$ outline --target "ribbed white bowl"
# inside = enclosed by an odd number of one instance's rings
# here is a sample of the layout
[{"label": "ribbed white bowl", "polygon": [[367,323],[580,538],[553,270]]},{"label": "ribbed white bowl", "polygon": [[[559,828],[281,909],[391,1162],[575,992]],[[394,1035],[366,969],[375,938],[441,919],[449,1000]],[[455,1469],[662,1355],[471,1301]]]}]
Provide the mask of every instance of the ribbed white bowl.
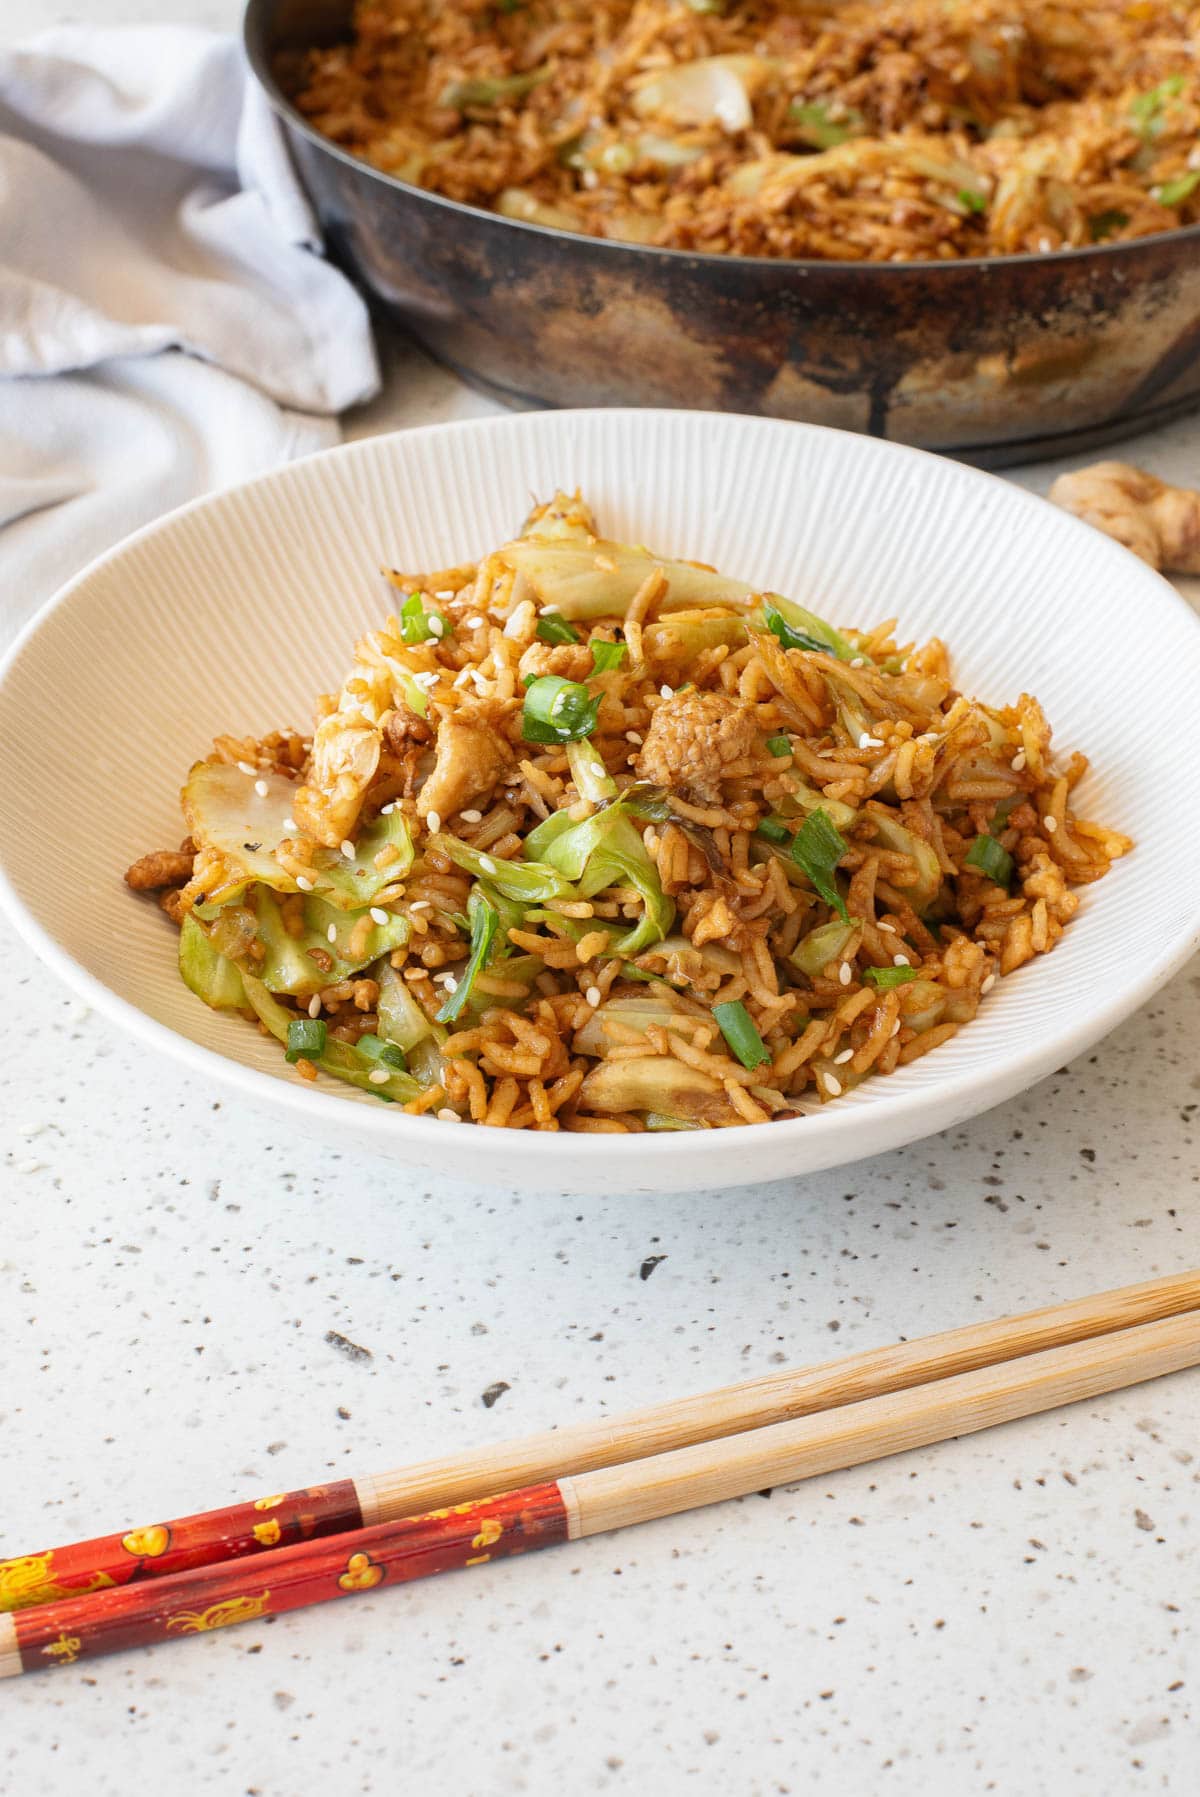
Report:
[{"label": "ribbed white bowl", "polygon": [[[1200,628],[1171,587],[1100,535],[996,478],[905,448],[797,424],[689,412],[606,411],[525,415],[419,429],[329,452],[166,517],[91,566],[38,617],[0,669],[0,894],[25,938],[90,1002],[213,1084],[283,1108],[300,1128],[463,1177],[562,1189],[652,1191],[744,1184],[853,1161],[949,1126],[1018,1092],[1104,1034],[1165,981],[1200,941],[1200,789],[1196,769]],[[308,720],[313,695],[338,685],[354,641],[387,607],[378,566],[433,567],[471,558],[513,534],[534,495],[580,484],[609,533],[715,564],[786,592],[838,623],[868,624],[897,614],[903,636],[944,636],[961,686],[999,703],[1036,692],[1062,744],[1093,757],[1080,808],[1136,837],[1137,851],[1092,889],[1058,950],[999,984],[977,1021],[932,1055],[799,1120],[767,1127],[623,1138],[500,1132],[414,1119],[331,1082],[305,1086],[248,1024],[209,1012],[177,979],[174,931],[153,906],[128,894],[120,875],[134,856],[182,836],[176,793],[186,769],[217,732],[253,733]]]}]

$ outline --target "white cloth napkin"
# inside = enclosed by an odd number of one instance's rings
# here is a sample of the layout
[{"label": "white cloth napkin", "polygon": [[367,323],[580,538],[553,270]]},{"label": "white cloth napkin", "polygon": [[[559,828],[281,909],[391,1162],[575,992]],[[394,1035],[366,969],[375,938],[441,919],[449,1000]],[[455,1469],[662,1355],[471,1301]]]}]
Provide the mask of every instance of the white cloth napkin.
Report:
[{"label": "white cloth napkin", "polygon": [[288,160],[281,132],[232,39],[193,27],[149,27],[55,29],[0,55],[0,638],[7,638],[65,578],[131,530],[182,501],[338,441],[337,413],[378,390],[378,372],[365,305],[347,280],[320,257],[320,233]]}]

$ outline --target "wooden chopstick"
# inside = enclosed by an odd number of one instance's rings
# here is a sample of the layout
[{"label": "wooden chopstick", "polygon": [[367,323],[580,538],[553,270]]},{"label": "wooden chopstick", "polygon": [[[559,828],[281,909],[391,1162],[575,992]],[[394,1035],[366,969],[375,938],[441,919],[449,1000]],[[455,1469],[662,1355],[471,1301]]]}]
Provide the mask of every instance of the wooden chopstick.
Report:
[{"label": "wooden chopstick", "polygon": [[443,1507],[712,1441],[951,1377],[962,1373],[1200,1308],[1200,1272],[1190,1271],[1026,1313],[856,1354],[814,1367],[787,1369],[620,1417],[593,1421],[384,1473],[278,1494],[0,1562],[0,1613],[95,1591],[267,1552],[284,1545],[339,1534]]},{"label": "wooden chopstick", "polygon": [[249,1566],[230,1561],[0,1616],[0,1678],[226,1626],[433,1574],[612,1530],[846,1467],[1088,1398],[1200,1363],[1200,1311],[1191,1311],[791,1420],[507,1493],[265,1553]]}]

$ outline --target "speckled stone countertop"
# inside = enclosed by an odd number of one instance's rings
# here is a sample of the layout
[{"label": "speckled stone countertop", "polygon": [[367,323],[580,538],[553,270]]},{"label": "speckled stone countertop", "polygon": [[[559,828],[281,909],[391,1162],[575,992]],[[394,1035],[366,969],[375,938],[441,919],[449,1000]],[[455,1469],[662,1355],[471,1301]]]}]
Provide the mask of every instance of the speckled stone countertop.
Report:
[{"label": "speckled stone countertop", "polygon": [[[0,1552],[17,1552],[242,1496],[390,1465],[1079,1294],[1200,1263],[1200,973],[1195,966],[1099,1048],[1020,1099],[946,1135],[832,1174],[737,1193],[580,1200],[430,1184],[374,1160],[323,1153],[120,1038],[6,937],[0,944],[6,1027],[0,1043]],[[1024,1797],[1196,1790],[1200,1374],[1182,1376],[982,1435],[551,1553],[0,1688],[0,1789],[6,1797],[325,1796],[736,1792],[741,1797],[1002,1792]],[[355,431],[489,410],[456,384],[397,350],[388,391]],[[1200,479],[1200,425],[1191,423],[1128,450],[1166,476]],[[152,12],[228,24],[235,5],[177,3]],[[47,8],[14,0],[3,35],[47,21]],[[88,18],[133,16],[136,8],[92,0]],[[1053,468],[1016,476],[1042,491]]]}]

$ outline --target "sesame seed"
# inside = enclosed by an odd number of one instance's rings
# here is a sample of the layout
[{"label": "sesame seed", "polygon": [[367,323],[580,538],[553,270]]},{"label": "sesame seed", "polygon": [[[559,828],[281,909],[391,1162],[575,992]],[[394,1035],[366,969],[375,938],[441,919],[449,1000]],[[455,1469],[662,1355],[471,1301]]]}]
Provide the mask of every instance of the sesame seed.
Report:
[{"label": "sesame seed", "polygon": [[314,994],[310,1000],[307,1008],[309,1017],[315,1020],[320,1014],[322,1007],[322,1002],[319,994]]},{"label": "sesame seed", "polygon": [[839,966],[838,978],[840,985],[847,986],[851,983],[852,973],[849,963],[844,962]]},{"label": "sesame seed", "polygon": [[850,1061],[853,1057],[855,1050],[850,1046],[833,1057],[834,1065],[841,1065]]},{"label": "sesame seed", "polygon": [[882,739],[877,738],[869,733],[865,732],[860,735],[858,742],[858,746],[860,750],[868,749],[883,746]]},{"label": "sesame seed", "polygon": [[268,796],[269,790],[268,782],[262,779],[256,780],[254,789],[257,795],[264,798]]},{"label": "sesame seed", "polygon": [[431,834],[439,832],[441,827],[441,819],[439,814],[435,811],[431,810],[426,814],[425,821],[427,829]]},{"label": "sesame seed", "polygon": [[482,814],[480,810],[472,808],[461,811],[459,815],[462,821],[469,824],[476,824],[482,821]]},{"label": "sesame seed", "polygon": [[898,1016],[894,1022],[890,1033],[890,1037],[895,1037],[899,1032],[901,1028],[901,1020]]},{"label": "sesame seed", "polygon": [[413,682],[422,687],[428,689],[436,685],[440,675],[434,671],[418,672],[412,676]]},{"label": "sesame seed", "polygon": [[497,865],[494,859],[487,855],[481,855],[479,864],[484,872],[489,875],[495,875],[497,872]]},{"label": "sesame seed", "polygon": [[634,730],[630,730],[625,733],[626,740],[635,745],[639,746],[643,743],[643,738],[641,734]]},{"label": "sesame seed", "polygon": [[297,834],[299,827],[291,817],[284,820],[282,827],[285,833],[290,834]]},{"label": "sesame seed", "polygon": [[393,801],[381,807],[380,816],[391,816],[395,809],[395,802]]},{"label": "sesame seed", "polygon": [[256,775],[257,769],[252,765],[245,761],[239,761],[237,764],[239,770],[248,777],[252,777]]},{"label": "sesame seed", "polygon": [[388,1082],[391,1076],[389,1072],[386,1068],[380,1067],[371,1070],[368,1074],[368,1078],[369,1082],[375,1085],[382,1085]]},{"label": "sesame seed", "polygon": [[986,994],[996,985],[996,977],[995,973],[989,973],[982,982],[980,990],[982,995]]},{"label": "sesame seed", "polygon": [[1012,759],[1010,765],[1013,770],[1019,772],[1025,768],[1026,764],[1026,752],[1022,749],[1015,754]]},{"label": "sesame seed", "polygon": [[314,891],[314,882],[303,875],[298,875],[296,878],[296,884],[301,891],[310,892]]},{"label": "sesame seed", "polygon": [[34,1120],[21,1123],[17,1129],[18,1135],[25,1139],[30,1139],[41,1133],[47,1126],[46,1122]]},{"label": "sesame seed", "polygon": [[356,852],[354,844],[348,839],[344,839],[340,845],[340,853],[347,859],[353,861],[356,856]]},{"label": "sesame seed", "polygon": [[876,926],[881,932],[892,933],[896,933],[896,927],[891,923],[881,919]]},{"label": "sesame seed", "polygon": [[542,608],[543,615],[557,615],[561,609],[556,603],[547,603]]},{"label": "sesame seed", "polygon": [[457,1122],[460,1120],[457,1112],[447,1106],[438,1110],[436,1114],[437,1118],[444,1122]]},{"label": "sesame seed", "polygon": [[375,924],[381,927],[386,926],[389,921],[388,913],[380,907],[376,906],[371,906],[369,914],[372,920]]},{"label": "sesame seed", "polygon": [[443,636],[445,628],[444,620],[436,614],[430,614],[427,619],[427,626],[433,638],[437,639]]},{"label": "sesame seed", "polygon": [[825,1072],[822,1076],[823,1082],[828,1093],[832,1096],[838,1096],[842,1094],[843,1088],[839,1080],[829,1072]]},{"label": "sesame seed", "polygon": [[592,1008],[596,1008],[600,1005],[602,997],[600,989],[596,985],[592,985],[587,988],[585,995],[586,1001]]},{"label": "sesame seed", "polygon": [[904,953],[898,953],[893,956],[893,965],[899,967],[907,967],[911,965],[909,958]]},{"label": "sesame seed", "polygon": [[466,628],[475,629],[483,627],[485,620],[477,614],[473,614],[465,620]]},{"label": "sesame seed", "polygon": [[664,700],[674,696],[674,689],[669,685],[664,683],[660,688],[660,695]]},{"label": "sesame seed", "polygon": [[410,910],[414,911],[418,911],[430,908],[431,901],[425,899],[421,899],[411,903]]},{"label": "sesame seed", "polygon": [[473,671],[470,666],[464,666],[454,678],[452,684],[455,689],[460,688],[466,684],[471,677]]},{"label": "sesame seed", "polygon": [[853,668],[860,668],[866,665],[864,656],[856,656],[850,660],[848,665]]},{"label": "sesame seed", "polygon": [[15,1170],[20,1174],[32,1174],[44,1169],[46,1162],[35,1159],[31,1159],[20,1162]]},{"label": "sesame seed", "polygon": [[337,928],[335,924],[331,923],[327,929],[327,940],[332,944],[336,944],[337,940]]},{"label": "sesame seed", "polygon": [[456,992],[458,988],[458,979],[451,973],[446,973],[443,980],[444,988],[448,994],[452,994]]},{"label": "sesame seed", "polygon": [[1053,816],[1047,815],[1043,820],[1045,829],[1047,833],[1052,835],[1057,831],[1058,825],[1057,821]]}]

